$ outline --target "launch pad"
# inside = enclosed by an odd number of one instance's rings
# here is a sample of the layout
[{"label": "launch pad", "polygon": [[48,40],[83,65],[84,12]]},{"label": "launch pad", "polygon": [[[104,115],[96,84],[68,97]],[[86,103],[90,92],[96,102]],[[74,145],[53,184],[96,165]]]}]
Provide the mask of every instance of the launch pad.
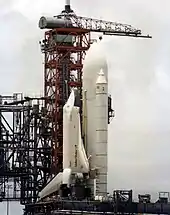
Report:
[{"label": "launch pad", "polygon": [[[169,193],[162,193],[164,192],[159,193],[159,199],[155,202],[151,202],[151,197],[149,194],[143,195],[138,195],[138,201],[133,201],[132,190],[115,190],[112,196],[107,198],[94,201],[95,200],[87,200],[82,201],[66,199],[56,199],[52,201],[37,203],[39,204],[26,205],[25,212],[30,215],[34,214],[38,215],[43,214],[47,214],[45,215],[51,214],[55,215],[56,214],[140,214],[169,214],[170,210]],[[29,211],[29,213],[26,212]]]},{"label": "launch pad", "polygon": [[11,96],[0,96],[0,201],[18,201],[25,206],[24,215],[35,215],[74,214],[134,214],[139,213],[162,214],[170,214],[169,193],[165,196],[160,195],[158,201],[151,203],[151,195],[139,195],[138,201],[133,201],[132,190],[115,190],[112,195],[108,196],[107,189],[107,141],[108,124],[114,116],[114,111],[112,107],[112,99],[108,92],[108,72],[107,63],[101,52],[92,53],[88,61],[85,57],[93,42],[91,38],[91,32],[101,33],[105,35],[151,38],[149,35],[142,35],[142,31],[130,25],[107,21],[100,20],[77,16],[72,9],[69,0],[67,0],[65,8],[60,15],[51,17],[41,17],[39,23],[39,28],[45,30],[44,37],[40,44],[41,50],[44,56],[44,96],[39,98],[25,97],[21,94],[14,94]]}]

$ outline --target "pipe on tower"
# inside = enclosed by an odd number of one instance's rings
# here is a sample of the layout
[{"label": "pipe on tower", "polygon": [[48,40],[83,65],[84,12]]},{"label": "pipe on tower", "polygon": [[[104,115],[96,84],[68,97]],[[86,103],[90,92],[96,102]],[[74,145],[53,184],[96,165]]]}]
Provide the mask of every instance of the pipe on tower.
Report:
[{"label": "pipe on tower", "polygon": [[66,1],[65,5],[69,5],[70,7],[70,0],[66,0]]},{"label": "pipe on tower", "polygon": [[66,13],[70,13],[74,11],[72,9],[71,11],[70,0],[66,0],[65,5],[65,11]]}]

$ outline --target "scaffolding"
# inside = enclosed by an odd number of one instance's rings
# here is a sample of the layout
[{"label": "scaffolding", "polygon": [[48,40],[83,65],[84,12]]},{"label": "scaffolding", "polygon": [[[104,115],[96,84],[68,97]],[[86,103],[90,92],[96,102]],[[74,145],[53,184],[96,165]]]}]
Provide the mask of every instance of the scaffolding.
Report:
[{"label": "scaffolding", "polygon": [[[23,94],[14,94],[11,96],[0,96],[0,199],[14,201],[19,200],[21,204],[26,204],[35,202],[37,197],[38,193],[46,183],[50,173],[49,169],[51,165],[50,161],[51,153],[51,149],[48,144],[46,140],[48,135],[48,129],[45,116],[45,110],[43,107],[44,100],[42,99],[23,98]],[[10,189],[9,195],[7,195],[8,191],[7,188]]]}]

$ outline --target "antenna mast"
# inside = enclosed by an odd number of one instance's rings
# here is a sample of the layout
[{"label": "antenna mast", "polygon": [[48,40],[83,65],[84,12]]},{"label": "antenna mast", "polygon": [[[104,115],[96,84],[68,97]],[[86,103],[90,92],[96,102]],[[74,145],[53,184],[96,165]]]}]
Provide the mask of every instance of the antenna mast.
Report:
[{"label": "antenna mast", "polygon": [[65,0],[65,11],[63,12],[70,13],[74,11],[72,9],[71,11],[70,1],[71,0]]}]

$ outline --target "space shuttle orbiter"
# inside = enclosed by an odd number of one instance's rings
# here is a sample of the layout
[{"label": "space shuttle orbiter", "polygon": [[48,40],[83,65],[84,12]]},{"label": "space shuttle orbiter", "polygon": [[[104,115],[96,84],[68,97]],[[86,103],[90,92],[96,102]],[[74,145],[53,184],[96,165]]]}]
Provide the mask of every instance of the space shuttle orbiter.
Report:
[{"label": "space shuttle orbiter", "polygon": [[63,110],[63,169],[69,168],[71,169],[73,174],[80,173],[88,173],[89,171],[89,165],[82,139],[81,130],[79,107],[75,104],[76,99],[75,96],[75,92],[73,89],[68,100],[66,104],[64,105]]},{"label": "space shuttle orbiter", "polygon": [[39,199],[41,199],[45,198],[58,191],[59,190],[61,185],[64,184],[68,186],[69,188],[72,183],[72,179],[74,179],[76,174],[82,173],[88,173],[89,171],[89,164],[86,153],[84,147],[82,139],[81,129],[79,108],[76,104],[76,96],[75,89],[73,89],[70,95],[68,100],[64,106],[63,109],[63,172],[58,173],[43,189],[39,194]]}]

